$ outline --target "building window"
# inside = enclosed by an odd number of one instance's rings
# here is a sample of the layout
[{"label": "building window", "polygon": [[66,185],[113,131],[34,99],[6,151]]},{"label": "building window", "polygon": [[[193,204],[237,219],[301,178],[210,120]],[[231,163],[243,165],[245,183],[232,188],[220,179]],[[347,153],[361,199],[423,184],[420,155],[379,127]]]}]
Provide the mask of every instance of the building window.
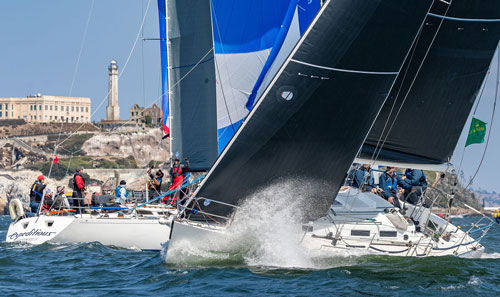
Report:
[{"label": "building window", "polygon": [[42,108],[42,105],[39,105],[39,109],[41,112]]},{"label": "building window", "polygon": [[33,110],[37,111],[36,110],[36,105],[33,105]]},{"label": "building window", "polygon": [[72,106],[71,109],[72,112],[74,112],[74,106]]},{"label": "building window", "polygon": [[45,120],[47,120],[48,116],[46,114],[45,116]]},{"label": "building window", "polygon": [[45,105],[45,109],[47,112],[48,108],[48,105]]},{"label": "building window", "polygon": [[56,104],[54,107],[55,111],[59,110],[58,109],[58,106]]},{"label": "building window", "polygon": [[75,121],[74,120],[74,117],[71,117],[71,122]]},{"label": "building window", "polygon": [[2,112],[0,112],[0,117],[2,117]]},{"label": "building window", "polygon": [[8,110],[8,104],[5,104],[5,110]]},{"label": "building window", "polygon": [[[42,120],[42,116],[40,114],[39,116],[39,120]],[[41,106],[40,105],[40,107],[41,107]]]},{"label": "building window", "polygon": [[89,107],[86,107],[86,112],[89,112]]},{"label": "building window", "polygon": [[0,110],[2,110],[2,105],[0,103]]},{"label": "building window", "polygon": [[76,110],[76,112],[79,112],[79,107],[77,105]]},{"label": "building window", "polygon": [[53,106],[51,104],[49,109],[50,109],[51,112],[53,110]]},{"label": "building window", "polygon": [[61,111],[64,111],[64,106],[61,106]]},{"label": "building window", "polygon": [[79,117],[76,117],[76,122],[80,121],[79,120]]},{"label": "building window", "polygon": [[69,112],[69,106],[67,106],[66,109],[67,112]]},{"label": "building window", "polygon": [[52,116],[51,116],[49,118],[52,122]]},{"label": "building window", "polygon": [[[54,119],[57,120],[58,116],[54,116]],[[56,107],[57,107],[57,106],[56,105]]]}]

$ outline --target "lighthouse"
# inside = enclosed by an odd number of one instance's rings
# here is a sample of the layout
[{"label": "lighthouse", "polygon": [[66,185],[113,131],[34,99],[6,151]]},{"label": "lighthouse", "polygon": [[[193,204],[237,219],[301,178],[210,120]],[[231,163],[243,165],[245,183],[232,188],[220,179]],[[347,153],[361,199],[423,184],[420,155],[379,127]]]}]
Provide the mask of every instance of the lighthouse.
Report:
[{"label": "lighthouse", "polygon": [[108,104],[106,108],[106,121],[120,121],[120,109],[118,103],[118,66],[116,61],[113,59],[108,67],[109,75],[108,101]]}]

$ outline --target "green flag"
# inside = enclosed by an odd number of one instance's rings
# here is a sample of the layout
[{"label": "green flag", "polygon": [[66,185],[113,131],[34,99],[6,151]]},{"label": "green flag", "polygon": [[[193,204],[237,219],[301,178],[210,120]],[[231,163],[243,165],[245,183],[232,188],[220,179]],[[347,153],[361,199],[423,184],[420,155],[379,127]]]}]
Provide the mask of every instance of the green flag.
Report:
[{"label": "green flag", "polygon": [[476,118],[472,118],[471,124],[467,140],[465,145],[466,147],[471,144],[478,143],[483,143],[486,132],[486,123]]}]

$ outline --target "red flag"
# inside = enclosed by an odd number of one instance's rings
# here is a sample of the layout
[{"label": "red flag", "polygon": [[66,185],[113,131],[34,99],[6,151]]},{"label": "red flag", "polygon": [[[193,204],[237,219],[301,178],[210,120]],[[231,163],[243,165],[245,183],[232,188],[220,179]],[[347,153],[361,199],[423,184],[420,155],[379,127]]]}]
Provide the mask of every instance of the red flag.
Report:
[{"label": "red flag", "polygon": [[54,155],[53,164],[57,164],[59,161],[59,159],[57,155]]}]

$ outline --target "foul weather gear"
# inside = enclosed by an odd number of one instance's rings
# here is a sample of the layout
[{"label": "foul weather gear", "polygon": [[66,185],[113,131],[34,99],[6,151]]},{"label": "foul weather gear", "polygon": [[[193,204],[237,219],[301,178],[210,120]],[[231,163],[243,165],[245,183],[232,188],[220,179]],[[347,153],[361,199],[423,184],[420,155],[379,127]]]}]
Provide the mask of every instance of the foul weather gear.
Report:
[{"label": "foul weather gear", "polygon": [[369,191],[374,188],[374,179],[372,173],[363,166],[359,167],[361,168],[356,169],[356,170],[353,177],[352,186],[358,188],[359,188],[363,191]]},{"label": "foul weather gear", "polygon": [[39,181],[35,181],[31,188],[30,193],[30,202],[41,202],[43,196],[43,192],[46,186]]},{"label": "foul weather gear", "polygon": [[[172,183],[169,188],[169,192],[178,189],[182,184],[184,179],[184,175],[190,170],[186,167],[183,167],[179,164],[173,164],[175,165],[171,168],[170,173]],[[179,196],[179,192],[177,192],[163,198],[166,203],[170,198],[170,204],[175,205],[177,201],[177,197]]]},{"label": "foul weather gear", "polygon": [[73,181],[73,194],[72,192],[73,204],[76,208],[77,206],[77,213],[79,213],[79,208],[84,205],[83,204],[83,200],[85,187],[85,180],[82,175],[81,173],[77,172],[74,174]]}]

